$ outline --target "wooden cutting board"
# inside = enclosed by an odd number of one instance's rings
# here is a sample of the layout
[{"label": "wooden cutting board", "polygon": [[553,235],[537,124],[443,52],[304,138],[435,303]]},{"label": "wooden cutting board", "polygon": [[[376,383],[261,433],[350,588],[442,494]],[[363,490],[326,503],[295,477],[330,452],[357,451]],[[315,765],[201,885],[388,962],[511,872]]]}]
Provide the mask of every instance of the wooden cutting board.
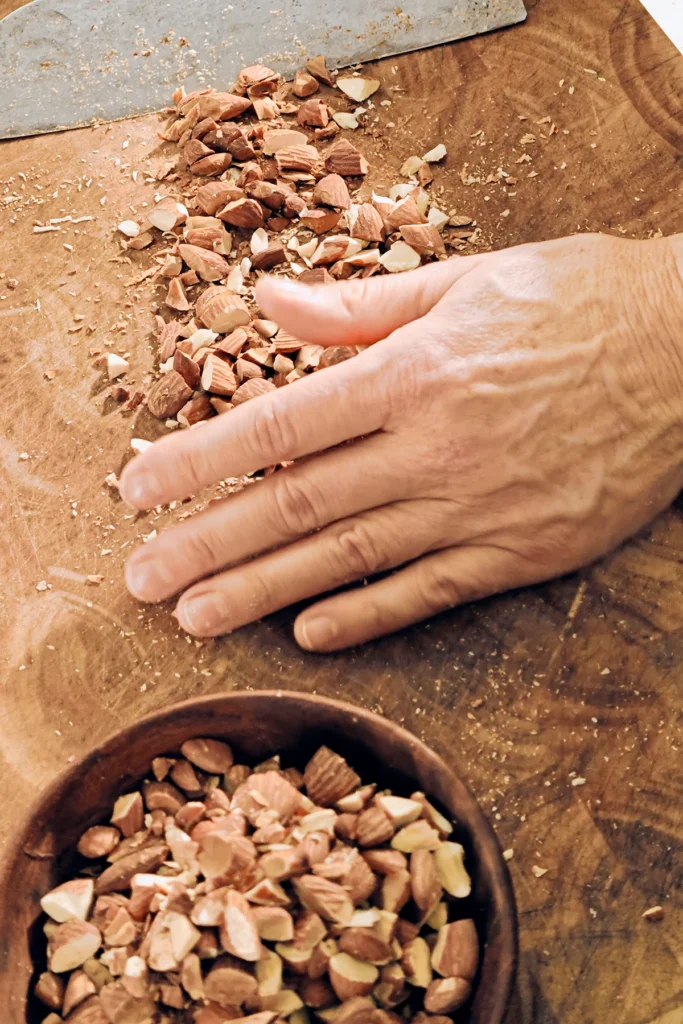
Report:
[{"label": "wooden cutting board", "polygon": [[[152,364],[152,309],[161,292],[142,277],[150,259],[142,252],[124,263],[112,228],[122,219],[143,213],[159,182],[144,182],[169,159],[155,141],[156,118],[3,144],[0,178],[0,430],[3,593],[0,734],[0,842],[6,842],[45,781],[107,734],[149,710],[198,693],[274,686],[345,697],[405,724],[451,759],[469,781],[508,850],[520,909],[522,956],[512,1022],[642,1024],[680,1021],[681,926],[674,907],[675,852],[681,841],[680,754],[674,729],[683,641],[683,522],[676,506],[626,547],[580,575],[466,608],[360,650],[331,657],[306,656],[293,645],[289,611],[220,640],[200,645],[177,631],[166,607],[145,609],[128,596],[121,580],[124,557],[143,535],[168,525],[183,509],[133,518],[102,481],[128,457],[128,439],[160,431],[145,414],[122,415],[88,352],[92,348],[129,352],[137,380]],[[389,180],[406,157],[444,140],[450,155],[434,186],[444,190],[443,205],[473,218],[481,230],[466,252],[594,229],[639,237],[682,230],[683,60],[635,0],[544,0],[531,6],[525,27],[389,61],[378,68],[393,105],[380,108],[382,130],[357,140]],[[500,167],[519,179],[514,187],[484,180]],[[663,922],[650,924],[640,914],[655,903],[667,909]],[[33,233],[34,222],[63,219],[54,232]],[[82,578],[99,572],[105,582],[89,587]],[[519,142],[527,131],[538,137],[530,146]],[[533,864],[548,870],[536,879]]]}]

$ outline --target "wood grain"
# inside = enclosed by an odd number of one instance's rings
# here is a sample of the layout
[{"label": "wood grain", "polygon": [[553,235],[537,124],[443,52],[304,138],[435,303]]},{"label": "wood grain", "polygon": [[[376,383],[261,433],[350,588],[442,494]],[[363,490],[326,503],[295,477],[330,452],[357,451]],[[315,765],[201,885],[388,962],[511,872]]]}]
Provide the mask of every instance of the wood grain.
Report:
[{"label": "wood grain", "polygon": [[[377,710],[423,737],[467,777],[506,847],[515,850],[511,866],[521,913],[521,962],[511,1021],[535,1024],[675,1024],[681,1014],[681,915],[675,904],[682,833],[678,677],[683,645],[683,522],[676,506],[634,541],[579,575],[466,608],[360,650],[331,657],[305,655],[292,643],[290,611],[203,646],[177,633],[168,608],[142,609],[126,594],[120,573],[131,545],[184,510],[132,519],[102,483],[108,470],[119,471],[131,435],[153,436],[149,418],[124,416],[103,398],[107,387],[86,353],[110,340],[128,352],[139,378],[151,365],[151,306],[160,296],[148,283],[126,288],[147,264],[144,253],[128,265],[109,261],[119,253],[111,227],[154,196],[141,171],[166,160],[154,142],[155,117],[137,121],[3,144],[0,192],[0,271],[20,282],[11,292],[0,278],[0,434],[3,592],[0,613],[3,636],[0,760],[3,785],[0,832],[5,843],[40,790],[70,759],[145,712],[196,694],[277,687],[340,697]],[[683,230],[683,59],[635,0],[540,0],[519,28],[383,62],[379,77],[403,89],[380,115],[397,126],[359,142],[388,180],[407,156],[444,140],[450,156],[436,183],[450,206],[477,219],[483,247],[498,247],[590,229],[640,237]],[[521,135],[549,116],[559,132],[529,148],[531,163],[518,164]],[[97,218],[52,234],[33,235],[32,221],[70,215]],[[482,180],[501,166],[520,180],[514,188],[460,181],[462,165]],[[95,588],[49,572],[51,567],[82,574],[102,572],[106,582]],[[663,923],[650,925],[639,915],[656,902],[667,909]],[[530,872],[534,863],[549,870],[540,880]],[[52,382],[42,376],[48,366],[59,371]],[[572,772],[587,784],[572,787]],[[42,579],[53,589],[35,591]]]}]

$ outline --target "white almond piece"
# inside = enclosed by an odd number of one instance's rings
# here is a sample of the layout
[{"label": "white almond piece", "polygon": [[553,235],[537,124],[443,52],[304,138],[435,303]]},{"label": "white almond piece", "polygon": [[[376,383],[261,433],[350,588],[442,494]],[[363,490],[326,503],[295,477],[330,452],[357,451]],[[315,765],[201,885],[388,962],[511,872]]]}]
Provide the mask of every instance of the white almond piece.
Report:
[{"label": "white almond piece", "polygon": [[318,247],[319,243],[318,239],[314,237],[306,243],[302,243],[298,245],[298,252],[301,257],[306,260],[310,260]]},{"label": "white almond piece", "polygon": [[61,923],[72,920],[86,921],[94,895],[94,879],[75,879],[59,886],[42,897],[40,903],[43,910],[52,920]]},{"label": "white almond piece", "polygon": [[218,334],[206,328],[201,328],[194,332],[187,340],[192,346],[191,356],[194,356],[200,349],[211,346],[218,337]]},{"label": "white almond piece", "polygon": [[379,80],[355,76],[338,78],[336,83],[339,89],[356,102],[363,102],[377,91],[381,83]]},{"label": "white almond piece", "polygon": [[423,162],[432,163],[441,162],[447,154],[447,150],[444,144],[439,144],[423,156]]},{"label": "white almond piece", "polygon": [[303,835],[313,832],[326,832],[330,835],[334,835],[334,830],[337,814],[335,810],[331,808],[317,808],[316,810],[306,815],[300,820],[298,828],[302,831]]},{"label": "white almond piece", "polygon": [[415,269],[420,266],[421,262],[420,255],[411,247],[404,242],[398,241],[393,243],[389,250],[381,256],[379,261],[389,272],[394,273],[407,271]]},{"label": "white almond piece", "polygon": [[461,844],[452,842],[442,842],[434,853],[434,860],[438,877],[445,891],[455,898],[465,898],[471,893],[471,880],[464,864],[465,851]]},{"label": "white almond piece", "polygon": [[428,223],[435,227],[438,231],[442,231],[449,221],[449,216],[439,209],[432,206],[429,211],[427,216],[428,220]]},{"label": "white almond piece", "polygon": [[141,454],[152,446],[153,442],[146,439],[136,438],[131,438],[130,445],[133,451],[137,454]]},{"label": "white almond piece", "polygon": [[349,922],[348,927],[355,928],[372,928],[381,921],[380,911],[374,908],[355,911]]},{"label": "white almond piece", "polygon": [[389,198],[395,202],[405,198],[412,193],[413,193],[416,187],[415,184],[409,183],[399,183],[392,186],[389,190]]},{"label": "white almond piece", "polygon": [[400,173],[404,176],[410,176],[415,175],[424,161],[419,156],[410,156],[404,163],[401,168]]},{"label": "white almond piece", "polygon": [[229,273],[225,283],[227,288],[235,294],[244,294],[246,290],[244,286],[244,277],[240,267],[235,267]]},{"label": "white almond piece", "polygon": [[269,242],[268,235],[265,229],[261,227],[255,230],[252,235],[250,241],[250,249],[253,255],[256,255],[264,251],[268,248]]},{"label": "white almond piece", "polygon": [[244,257],[241,261],[239,269],[244,277],[248,276],[251,271],[252,267],[252,263],[250,257]]},{"label": "white almond piece", "polygon": [[165,233],[170,231],[177,226],[184,223],[188,217],[188,213],[187,209],[184,205],[166,197],[146,216],[151,225]]},{"label": "white almond piece", "polygon": [[333,119],[341,128],[351,130],[357,129],[359,127],[359,123],[356,117],[353,113],[343,112],[338,112],[333,115]]},{"label": "white almond piece", "polygon": [[422,812],[422,804],[417,801],[392,795],[380,796],[376,798],[376,804],[382,808],[388,816],[397,829],[419,818]]},{"label": "white almond piece", "polygon": [[107,356],[107,374],[109,379],[113,380],[129,371],[130,365],[127,360],[114,353],[109,353]]},{"label": "white almond piece", "polygon": [[138,236],[140,232],[140,226],[135,221],[129,220],[125,220],[118,224],[118,231],[130,238],[134,238]]}]

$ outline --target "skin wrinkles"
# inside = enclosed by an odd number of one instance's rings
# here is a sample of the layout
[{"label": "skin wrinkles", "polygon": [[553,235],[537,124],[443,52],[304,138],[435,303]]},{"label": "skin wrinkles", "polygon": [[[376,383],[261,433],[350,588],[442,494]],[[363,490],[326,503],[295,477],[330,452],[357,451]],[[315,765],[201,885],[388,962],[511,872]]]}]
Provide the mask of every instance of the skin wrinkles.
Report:
[{"label": "skin wrinkles", "polygon": [[[677,368],[682,359],[683,288],[673,296],[679,268],[672,246],[588,234],[471,258],[459,256],[404,275],[314,287],[261,279],[255,296],[264,314],[311,343],[336,344],[355,336],[372,346],[358,356],[207,423],[201,430],[171,437],[129,462],[121,478],[121,496],[141,507],[182,495],[193,475],[186,462],[194,446],[211,444],[216,480],[295,458],[299,462],[158,536],[128,560],[127,583],[144,600],[164,600],[173,592],[160,577],[170,573],[180,594],[176,615],[182,627],[197,635],[216,636],[292,603],[312,600],[295,622],[295,637],[308,650],[335,650],[412,623],[452,604],[550,578],[591,562],[637,531],[671,500],[683,483],[683,393]],[[344,583],[392,570],[363,587],[323,596]]]}]

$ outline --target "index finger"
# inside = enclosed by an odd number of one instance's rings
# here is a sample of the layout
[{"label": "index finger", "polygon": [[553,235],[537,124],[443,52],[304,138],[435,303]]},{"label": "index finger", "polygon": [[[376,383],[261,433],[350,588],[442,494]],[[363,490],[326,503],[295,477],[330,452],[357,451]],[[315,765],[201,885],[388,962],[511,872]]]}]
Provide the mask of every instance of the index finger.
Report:
[{"label": "index finger", "polygon": [[351,359],[254,399],[197,427],[163,438],[127,464],[121,477],[120,493],[127,502],[142,509],[184,498],[227,477],[238,477],[281,462],[293,460],[381,429],[387,418],[387,403],[381,381],[371,380],[380,362],[374,351],[369,350]]}]

